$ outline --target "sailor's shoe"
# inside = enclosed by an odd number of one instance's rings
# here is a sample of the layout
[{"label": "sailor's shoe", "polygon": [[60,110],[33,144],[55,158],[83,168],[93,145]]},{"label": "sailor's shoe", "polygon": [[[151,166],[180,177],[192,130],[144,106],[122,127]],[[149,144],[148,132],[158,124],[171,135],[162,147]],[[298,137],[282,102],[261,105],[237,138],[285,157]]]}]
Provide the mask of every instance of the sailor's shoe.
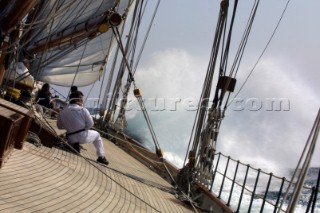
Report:
[{"label": "sailor's shoe", "polygon": [[100,157],[97,159],[97,163],[98,162],[102,164],[108,165],[109,164],[108,160],[104,157]]}]

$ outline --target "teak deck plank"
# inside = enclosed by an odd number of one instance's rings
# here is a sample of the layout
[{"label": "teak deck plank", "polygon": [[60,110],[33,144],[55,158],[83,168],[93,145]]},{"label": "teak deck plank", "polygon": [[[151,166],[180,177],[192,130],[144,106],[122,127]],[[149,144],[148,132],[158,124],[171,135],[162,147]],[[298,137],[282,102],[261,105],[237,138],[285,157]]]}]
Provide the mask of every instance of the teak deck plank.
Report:
[{"label": "teak deck plank", "polygon": [[33,212],[37,211],[42,212],[194,212],[191,208],[176,199],[174,195],[160,188],[172,189],[172,186],[149,168],[142,164],[116,145],[108,140],[104,139],[106,156],[110,163],[107,167],[101,166],[95,162],[96,158],[95,150],[93,144],[85,144],[81,152],[81,156],[54,147],[50,148],[43,146],[39,147],[27,142],[22,150],[14,149],[13,153],[9,159],[0,170],[0,212]]}]

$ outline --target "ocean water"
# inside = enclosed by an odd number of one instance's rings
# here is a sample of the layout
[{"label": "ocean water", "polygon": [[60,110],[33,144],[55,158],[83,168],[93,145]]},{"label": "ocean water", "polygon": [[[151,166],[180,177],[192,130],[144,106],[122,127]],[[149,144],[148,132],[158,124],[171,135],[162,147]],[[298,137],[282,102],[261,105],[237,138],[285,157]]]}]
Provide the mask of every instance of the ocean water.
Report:
[{"label": "ocean water", "polygon": [[[287,167],[280,167],[268,166],[269,164],[274,165],[270,159],[264,159],[259,157],[259,153],[254,153],[257,150],[253,143],[250,145],[253,155],[249,158],[233,160],[239,160],[246,165],[262,165],[262,167],[254,167],[248,176],[246,188],[253,190],[257,175],[256,170],[260,168],[267,174],[273,173],[273,175],[279,177],[277,181],[273,179],[266,195],[267,202],[263,203],[262,199],[265,195],[266,187],[269,175],[261,175],[257,185],[256,192],[253,197],[251,191],[245,191],[240,202],[240,197],[242,188],[236,185],[235,186],[230,199],[230,190],[232,182],[226,179],[221,189],[222,177],[221,175],[216,175],[212,190],[213,193],[220,196],[226,202],[230,201],[230,205],[234,210],[239,208],[239,212],[260,212],[262,204],[263,206],[263,212],[274,212],[274,206],[268,203],[276,203],[278,198],[281,181],[279,178],[286,177],[287,180],[290,180],[294,170]],[[179,168],[182,168],[186,154],[192,128],[191,124],[193,123],[195,111],[174,111],[170,106],[168,110],[158,106],[154,106],[148,105],[148,112],[159,143],[164,152],[164,157],[169,161]],[[128,127],[123,131],[149,149],[154,151],[155,147],[145,121],[142,113],[138,106],[134,106],[132,109],[127,111]],[[311,167],[305,181],[305,185],[310,188],[303,190],[299,201],[294,212],[301,213],[306,212],[307,207],[310,199],[310,189],[316,185],[319,171],[319,167]],[[245,168],[239,169],[236,181],[241,185],[244,179]],[[224,174],[226,161],[221,160],[218,168],[220,174]],[[227,174],[230,179],[234,176],[234,166],[231,162]],[[320,213],[320,194],[318,196],[314,212]],[[268,153],[268,156],[277,155],[282,155],[281,149],[279,153]],[[288,202],[284,202],[282,209],[286,209]],[[283,196],[286,190],[283,190],[281,194]],[[96,115],[97,110],[91,113]],[[221,138],[220,143],[226,138]],[[254,159],[254,162],[247,160]],[[238,147],[230,145],[236,149]],[[291,190],[288,197],[290,198]],[[247,157],[247,153],[243,156]]]},{"label": "ocean water", "polygon": [[[241,186],[235,184],[231,196],[230,194],[232,183],[229,179],[223,179],[222,175],[217,174],[217,176],[214,182],[212,192],[220,197],[227,202],[229,202],[231,207],[236,210],[239,209],[239,212],[260,212],[262,208],[264,212],[275,212],[275,205],[278,201],[278,206],[280,205],[287,188],[289,182],[285,182],[281,193],[281,197],[279,199],[279,192],[282,180],[274,176],[270,182],[269,187],[266,194],[266,189],[268,185],[269,178],[269,174],[260,173],[259,180],[256,182],[256,178],[257,172],[252,172],[252,170],[248,174],[246,183],[245,184],[247,190],[242,191]],[[294,212],[300,213],[307,212],[308,204],[310,207],[308,212],[311,212],[312,203],[309,205],[312,188],[316,186],[320,168],[310,168],[305,183],[305,187],[302,191],[298,202]],[[243,184],[245,171],[240,169],[239,168],[236,182],[241,185]],[[282,205],[283,210],[287,208],[288,202],[292,195],[292,188],[291,186],[286,201]],[[314,212],[320,212],[320,198],[318,194]],[[227,176],[231,177],[235,176],[232,172],[228,171]],[[252,192],[256,183],[256,187],[255,195],[253,196]],[[287,172],[292,174],[293,170],[288,168]],[[266,197],[265,201],[264,203],[262,197]],[[223,181],[223,185],[222,190],[220,189]],[[242,197],[240,202],[240,197]]]},{"label": "ocean water", "polygon": [[[230,204],[233,209],[239,209],[239,212],[248,212],[250,204],[251,203],[250,212],[260,212],[262,204],[263,206],[263,212],[274,212],[274,206],[270,205],[268,202],[276,203],[278,196],[281,183],[281,178],[284,177],[288,180],[290,180],[294,169],[282,168],[275,171],[263,171],[267,174],[261,173],[258,182],[255,195],[253,197],[251,191],[245,191],[243,195],[239,207],[239,200],[242,188],[236,185],[233,190],[231,198],[230,197],[230,190],[232,183],[230,180],[225,179],[223,186],[221,190],[222,175],[218,175],[224,173],[226,165],[226,160],[221,160],[217,168],[219,172],[217,174],[213,185],[212,192],[220,197],[227,202],[230,198]],[[157,116],[153,117],[154,125],[160,146],[164,151],[164,157],[179,168],[181,168],[183,164],[189,138],[189,134],[186,134],[186,130],[182,130],[178,128],[167,128],[174,126],[178,127],[179,125],[175,119],[171,119],[170,113],[163,113],[161,117]],[[154,150],[154,146],[148,129],[142,116],[137,114],[129,119],[129,124],[125,131],[125,133],[132,137],[151,150]],[[312,167],[309,171],[304,184],[310,189],[304,189],[301,194],[300,199],[296,208],[295,212],[299,213],[306,212],[311,193],[310,188],[316,186],[319,171],[319,167]],[[253,190],[257,174],[257,168],[252,167],[249,172],[246,184],[246,188]],[[243,183],[246,167],[249,164],[244,164],[243,168],[239,167],[238,173],[236,180],[240,185]],[[229,163],[227,175],[230,179],[234,177],[235,163]],[[263,204],[262,198],[264,197],[269,178],[271,172],[274,172],[273,177],[266,196],[266,200],[269,201]],[[183,112],[180,116],[184,118],[186,129],[191,131],[191,127],[186,124],[192,120],[192,117],[187,118]],[[315,211],[314,212],[320,213],[320,195],[318,195]],[[283,196],[288,185],[286,182],[281,194]],[[282,209],[286,209],[288,202],[284,202]],[[235,161],[239,160],[243,163],[251,163],[249,162],[242,162],[241,159],[234,159]],[[290,189],[288,197],[290,198],[291,193]],[[166,126],[165,121],[170,123]]]},{"label": "ocean water", "polygon": [[[261,118],[259,113],[250,111],[239,114],[239,112],[232,111],[227,114],[226,121],[223,121],[222,129],[219,135],[217,150],[227,154],[243,163],[251,165],[256,168],[260,168],[267,173],[271,172],[276,176],[283,177],[285,176],[287,180],[291,180],[292,169],[295,165],[295,158],[298,158],[303,145],[304,137],[307,133],[292,131],[292,129],[286,130],[282,128],[288,126],[278,120],[284,120],[281,115],[289,116],[284,112],[270,112],[267,117],[273,123],[266,128],[266,119]],[[148,99],[147,105],[148,113],[150,118],[159,143],[164,152],[164,157],[179,168],[183,166],[192,129],[192,125],[194,121],[195,107],[188,102],[182,102],[177,104],[177,111],[173,103],[175,99],[171,98],[164,102],[159,99],[159,103],[155,103],[154,99]],[[152,140],[150,133],[143,115],[136,102],[130,101],[136,105],[129,105],[126,114],[128,125],[124,132],[138,141],[150,150],[155,150],[155,146]],[[253,200],[250,212],[259,212],[263,202],[261,198],[264,196],[268,177],[262,177],[259,181],[256,193]],[[310,194],[310,190],[304,190],[295,211],[299,213],[306,212]],[[310,187],[315,186],[319,167],[314,167],[309,171],[306,181],[306,185]],[[248,212],[249,206],[253,196],[248,192],[243,195],[240,207],[240,212]],[[278,196],[279,183],[271,186],[266,196],[268,201],[275,203]],[[237,209],[241,192],[241,188],[235,187],[230,204],[232,208]],[[225,181],[222,191],[221,197],[227,202],[229,198],[231,182]],[[222,177],[217,176],[213,188],[213,193],[219,194],[221,189],[221,183]],[[251,173],[246,186],[252,189],[255,182],[256,173]],[[264,207],[264,212],[273,212],[274,207],[265,202]],[[320,212],[320,199],[318,194],[318,197],[315,212]],[[252,124],[251,127],[244,125],[244,121]],[[244,177],[238,177],[238,182],[242,182]],[[302,145],[296,146],[292,145],[296,142]],[[224,166],[222,166],[220,173],[224,172]],[[271,133],[271,126],[276,131]],[[286,208],[287,203],[283,203],[283,208]],[[238,117],[243,117],[243,119],[237,120]],[[279,147],[280,143],[284,147]],[[228,176],[233,177],[232,173]],[[317,155],[313,157],[320,158]],[[246,172],[242,171],[242,175]]]}]

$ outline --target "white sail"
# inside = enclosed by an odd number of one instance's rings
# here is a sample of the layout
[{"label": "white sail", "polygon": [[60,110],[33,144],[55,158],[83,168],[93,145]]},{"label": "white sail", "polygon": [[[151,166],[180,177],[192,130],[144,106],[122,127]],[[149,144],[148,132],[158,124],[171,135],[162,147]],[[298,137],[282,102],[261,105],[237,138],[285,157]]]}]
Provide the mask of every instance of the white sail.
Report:
[{"label": "white sail", "polygon": [[[82,86],[89,85],[97,81],[104,71],[105,65],[115,43],[115,41],[111,28],[105,32],[100,31],[99,26],[106,21],[107,17],[110,13],[110,11],[114,11],[118,13],[122,16],[131,4],[133,0],[124,0],[120,1],[112,0],[105,0],[59,1],[51,0],[44,3],[46,5],[41,5],[41,13],[37,14],[35,20],[32,20],[31,27],[28,28],[28,20],[26,23],[25,35],[23,36],[26,55],[29,55],[29,69],[32,75],[38,80],[62,86],[68,86],[73,85]],[[115,6],[118,1],[119,5]]]}]

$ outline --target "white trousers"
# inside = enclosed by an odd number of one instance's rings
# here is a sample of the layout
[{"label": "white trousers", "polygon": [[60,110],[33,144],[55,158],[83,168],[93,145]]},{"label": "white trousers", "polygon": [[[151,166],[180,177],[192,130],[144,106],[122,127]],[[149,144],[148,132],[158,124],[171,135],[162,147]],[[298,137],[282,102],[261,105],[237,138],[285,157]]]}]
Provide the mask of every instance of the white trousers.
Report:
[{"label": "white trousers", "polygon": [[93,143],[94,147],[95,145],[97,156],[100,157],[104,157],[105,155],[104,146],[101,138],[99,133],[97,131],[93,130],[88,130],[72,135],[69,136],[68,141],[71,144],[77,143],[77,142],[81,144],[89,143]]}]

